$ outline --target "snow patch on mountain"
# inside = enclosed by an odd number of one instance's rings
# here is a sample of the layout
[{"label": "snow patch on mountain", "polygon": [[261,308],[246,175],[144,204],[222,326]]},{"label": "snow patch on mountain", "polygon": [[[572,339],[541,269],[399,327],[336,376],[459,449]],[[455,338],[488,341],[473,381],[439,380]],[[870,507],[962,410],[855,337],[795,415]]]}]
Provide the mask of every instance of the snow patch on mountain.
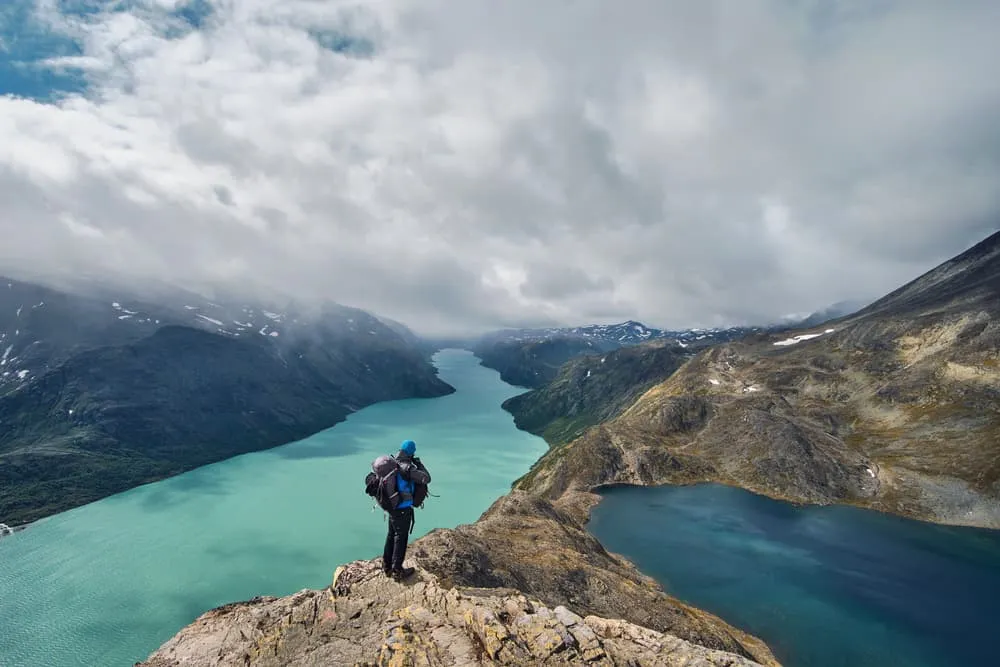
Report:
[{"label": "snow patch on mountain", "polygon": [[219,327],[224,327],[223,322],[198,313],[196,317],[216,325]]}]

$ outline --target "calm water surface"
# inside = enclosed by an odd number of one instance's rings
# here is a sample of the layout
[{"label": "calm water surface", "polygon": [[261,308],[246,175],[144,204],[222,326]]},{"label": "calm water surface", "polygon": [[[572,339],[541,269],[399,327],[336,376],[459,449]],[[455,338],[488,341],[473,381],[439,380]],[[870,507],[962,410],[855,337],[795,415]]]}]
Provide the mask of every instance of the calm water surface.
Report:
[{"label": "calm water surface", "polygon": [[732,488],[708,484],[688,487],[616,488],[604,492],[604,501],[595,509],[589,529],[608,549],[625,555],[677,597],[710,611],[765,640],[787,667],[934,667],[1000,664],[996,641],[1000,627],[1000,532],[940,526],[848,507],[796,507]]},{"label": "calm water surface", "polygon": [[337,564],[380,555],[385,533],[384,518],[363,492],[363,478],[376,454],[393,452],[404,438],[413,438],[433,477],[432,492],[440,495],[417,512],[413,540],[432,529],[475,521],[547,449],[541,439],[515,429],[511,416],[500,408],[501,401],[524,390],[503,383],[496,372],[480,366],[470,352],[445,350],[434,357],[441,376],[458,391],[442,398],[405,400],[374,405],[350,416],[347,421],[312,437],[276,449],[245,455],[139,488],[51,517],[0,541],[0,665],[54,667],[66,665],[125,666],[143,658],[202,612],[224,603],[264,595],[280,595],[327,585]]}]

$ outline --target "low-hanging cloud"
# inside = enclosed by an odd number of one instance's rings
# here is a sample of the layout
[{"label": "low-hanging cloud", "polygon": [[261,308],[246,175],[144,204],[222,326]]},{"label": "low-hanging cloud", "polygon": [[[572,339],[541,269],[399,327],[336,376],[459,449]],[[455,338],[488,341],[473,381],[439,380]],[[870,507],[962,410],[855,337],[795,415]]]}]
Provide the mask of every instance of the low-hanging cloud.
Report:
[{"label": "low-hanging cloud", "polygon": [[767,321],[845,299],[876,297],[988,235],[1000,222],[1000,39],[1000,3],[904,0],[790,3],[782,0],[578,2],[562,3],[414,0],[137,0],[127,3],[81,0],[70,14],[57,0],[36,0],[33,15],[37,25],[78,45],[77,51],[24,65],[85,81],[62,95],[0,98],[0,271],[105,272],[120,279],[177,281],[188,287],[332,300],[366,307],[434,335],[510,325],[638,318],[659,326],[698,326]]}]

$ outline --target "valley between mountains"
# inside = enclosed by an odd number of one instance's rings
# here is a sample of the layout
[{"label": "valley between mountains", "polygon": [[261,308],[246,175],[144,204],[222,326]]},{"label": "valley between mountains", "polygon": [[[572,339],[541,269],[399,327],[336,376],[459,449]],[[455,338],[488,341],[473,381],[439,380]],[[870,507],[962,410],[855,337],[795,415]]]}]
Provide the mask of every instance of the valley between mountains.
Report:
[{"label": "valley between mountains", "polygon": [[[678,601],[624,559],[605,550],[584,528],[601,486],[722,482],[793,502],[851,504],[942,523],[1000,528],[1000,234],[994,236],[857,312],[798,331],[760,331],[692,353],[675,340],[652,340],[594,350],[601,341],[580,345],[549,381],[504,403],[520,427],[545,436],[551,450],[474,524],[433,531],[412,544],[411,560],[419,568],[416,583],[399,589],[377,582],[374,561],[348,564],[325,591],[234,604],[205,614],[152,655],[147,665],[161,667],[207,663],[222,655],[220,664],[316,664],[332,644],[354,664],[627,664],[779,664],[766,644],[712,615]],[[504,343],[530,367],[538,340]],[[609,617],[627,624],[610,631]],[[378,651],[361,647],[379,640]]]}]

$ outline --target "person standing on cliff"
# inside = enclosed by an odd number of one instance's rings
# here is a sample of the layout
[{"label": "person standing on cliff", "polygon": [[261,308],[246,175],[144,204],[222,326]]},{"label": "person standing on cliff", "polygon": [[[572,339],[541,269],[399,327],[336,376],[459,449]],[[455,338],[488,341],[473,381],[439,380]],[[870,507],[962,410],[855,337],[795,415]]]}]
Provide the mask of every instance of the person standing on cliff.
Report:
[{"label": "person standing on cliff", "polygon": [[398,465],[397,480],[397,490],[400,495],[400,500],[394,509],[388,512],[388,530],[383,555],[383,573],[397,580],[408,577],[413,574],[415,568],[404,568],[403,563],[406,553],[409,534],[412,530],[414,519],[414,507],[421,504],[431,477],[419,458],[414,457],[416,446],[413,440],[405,440],[401,445],[399,452],[394,457]]}]

